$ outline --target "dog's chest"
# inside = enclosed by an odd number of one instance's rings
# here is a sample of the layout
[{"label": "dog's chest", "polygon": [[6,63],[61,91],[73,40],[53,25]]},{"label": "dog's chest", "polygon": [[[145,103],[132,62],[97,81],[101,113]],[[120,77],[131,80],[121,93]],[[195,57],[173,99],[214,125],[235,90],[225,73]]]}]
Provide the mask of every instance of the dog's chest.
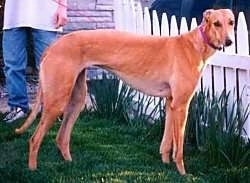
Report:
[{"label": "dog's chest", "polygon": [[142,79],[134,78],[122,77],[121,79],[125,82],[130,86],[133,88],[138,90],[146,94],[151,96],[164,97],[169,97],[171,96],[171,92],[170,85],[169,86],[168,82],[162,81],[158,81]]}]

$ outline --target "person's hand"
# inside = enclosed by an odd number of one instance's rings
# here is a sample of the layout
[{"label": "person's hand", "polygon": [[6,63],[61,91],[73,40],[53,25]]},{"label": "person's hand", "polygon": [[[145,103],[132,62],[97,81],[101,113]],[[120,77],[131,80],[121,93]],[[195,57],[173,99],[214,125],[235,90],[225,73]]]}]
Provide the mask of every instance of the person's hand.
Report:
[{"label": "person's hand", "polygon": [[55,11],[54,20],[55,28],[58,28],[64,26],[67,22],[68,21],[67,14],[67,7],[63,5],[61,5],[59,4],[56,13]]}]

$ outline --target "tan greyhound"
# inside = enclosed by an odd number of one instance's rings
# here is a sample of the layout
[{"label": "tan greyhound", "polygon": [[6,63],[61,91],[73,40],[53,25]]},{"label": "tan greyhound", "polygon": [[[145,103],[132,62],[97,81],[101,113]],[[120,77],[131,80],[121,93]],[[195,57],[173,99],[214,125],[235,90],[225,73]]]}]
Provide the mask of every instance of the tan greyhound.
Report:
[{"label": "tan greyhound", "polygon": [[98,66],[108,70],[115,74],[132,87],[141,91],[149,95],[162,97],[166,97],[166,113],[165,128],[160,148],[163,163],[170,163],[170,152],[172,149],[172,157],[180,174],[185,175],[185,171],[183,159],[183,150],[184,134],[189,104],[195,90],[198,81],[206,64],[207,58],[214,54],[216,50],[220,50],[224,46],[228,46],[232,43],[230,36],[234,28],[234,16],[231,10],[227,9],[214,10],[210,9],[203,12],[203,21],[197,28],[192,31],[182,35],[173,37],[145,36],[113,30],[104,30],[76,31],[63,36],[48,48],[42,58],[40,69],[40,80],[37,100],[28,118],[20,128],[15,130],[17,134],[23,133],[31,124],[36,117],[42,104],[42,116],[35,132],[29,142],[29,168],[34,171],[37,167],[37,156],[39,148],[45,135],[52,125],[57,117],[63,113],[64,117],[56,138],[57,145],[64,159],[70,161],[72,160],[69,147],[71,132],[74,124],[81,110],[84,103],[87,90],[86,81],[86,69],[90,66]]}]

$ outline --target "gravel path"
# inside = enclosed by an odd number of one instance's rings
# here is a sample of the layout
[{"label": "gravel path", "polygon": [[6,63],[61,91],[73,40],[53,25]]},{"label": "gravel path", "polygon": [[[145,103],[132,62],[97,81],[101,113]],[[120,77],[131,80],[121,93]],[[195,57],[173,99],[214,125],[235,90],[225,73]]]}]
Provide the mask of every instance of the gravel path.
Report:
[{"label": "gravel path", "polygon": [[[3,113],[7,112],[8,110],[9,109],[7,104],[8,94],[4,85],[3,87],[1,84],[0,89],[0,112]],[[32,83],[28,83],[28,87],[27,85],[29,99],[31,106],[34,102],[35,96],[36,96],[37,84]]]},{"label": "gravel path", "polygon": [[[2,113],[6,113],[9,109],[7,103],[8,95],[5,87],[0,85],[0,112]],[[36,96],[37,86],[37,84],[31,83],[31,84],[29,83],[27,87],[28,91],[29,100],[31,107],[32,105],[33,104],[34,104]],[[87,106],[87,108],[91,107],[92,105],[91,106],[91,101],[89,95],[87,95],[86,100],[86,102],[85,102]]]}]

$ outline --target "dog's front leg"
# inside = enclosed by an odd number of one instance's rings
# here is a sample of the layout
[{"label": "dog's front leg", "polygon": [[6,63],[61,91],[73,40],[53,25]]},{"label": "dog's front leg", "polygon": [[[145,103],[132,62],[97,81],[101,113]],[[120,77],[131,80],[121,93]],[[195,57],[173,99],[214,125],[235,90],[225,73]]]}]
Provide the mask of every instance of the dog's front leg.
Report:
[{"label": "dog's front leg", "polygon": [[176,164],[176,166],[180,174],[182,175],[186,174],[185,167],[184,169],[183,154],[184,136],[186,123],[187,119],[188,112],[189,102],[185,102],[185,103],[181,105],[174,108],[171,108],[172,112],[173,117],[174,115],[173,124],[173,153],[172,155],[174,160]]},{"label": "dog's front leg", "polygon": [[164,128],[164,132],[160,147],[160,153],[162,157],[162,162],[165,163],[170,163],[170,158],[169,160],[170,154],[170,152],[172,148],[173,136],[173,124],[172,113],[170,108],[170,104],[171,100],[167,100],[166,98],[166,108],[165,115],[166,113]]},{"label": "dog's front leg", "polygon": [[184,134],[187,117],[187,105],[183,105],[180,107],[176,108],[170,107],[169,103],[171,103],[171,101],[167,101],[166,106],[166,116],[165,123],[164,132],[160,148],[160,151],[162,158],[163,163],[169,163],[170,161],[170,153],[172,148],[172,156],[173,160],[176,164],[178,170],[181,175],[183,175],[186,173],[185,171],[183,159],[183,152]]},{"label": "dog's front leg", "polygon": [[176,145],[176,151],[173,151],[173,158],[176,164],[176,166],[181,175],[183,175],[186,173],[185,171],[183,159],[183,153],[184,135],[185,129],[187,117],[187,112],[186,108],[182,108],[177,111],[176,112],[176,118],[174,125],[174,134],[173,132],[174,138],[174,142]]},{"label": "dog's front leg", "polygon": [[169,156],[170,158],[170,152],[172,148],[172,157],[180,174],[182,175],[186,174],[185,167],[184,169],[183,155],[184,133],[187,119],[188,109],[190,101],[189,99],[183,99],[186,98],[182,96],[179,100],[176,98],[167,101],[166,106],[166,116],[164,132],[160,148],[160,152],[162,156],[162,160],[165,164],[170,162]]}]

